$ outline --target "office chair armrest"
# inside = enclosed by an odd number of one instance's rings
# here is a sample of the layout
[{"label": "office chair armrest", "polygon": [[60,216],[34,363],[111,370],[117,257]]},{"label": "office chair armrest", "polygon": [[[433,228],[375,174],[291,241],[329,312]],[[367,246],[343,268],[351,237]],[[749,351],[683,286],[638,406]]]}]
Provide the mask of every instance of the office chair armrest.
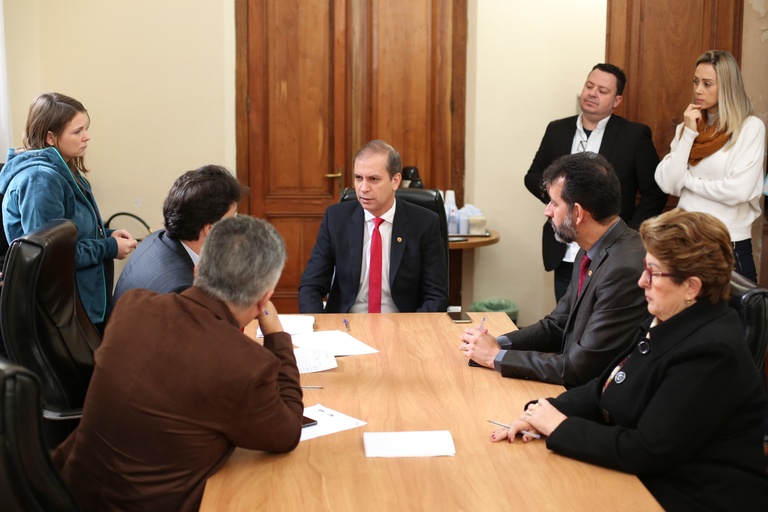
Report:
[{"label": "office chair armrest", "polygon": [[82,417],[82,408],[68,409],[58,411],[54,411],[43,408],[43,415],[44,419],[51,420],[65,420],[78,419]]}]

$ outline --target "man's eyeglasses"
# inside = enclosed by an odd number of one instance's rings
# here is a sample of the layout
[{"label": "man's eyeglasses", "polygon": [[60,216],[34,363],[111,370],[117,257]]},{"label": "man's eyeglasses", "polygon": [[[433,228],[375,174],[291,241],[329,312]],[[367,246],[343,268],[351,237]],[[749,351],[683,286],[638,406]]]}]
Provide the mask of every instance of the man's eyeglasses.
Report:
[{"label": "man's eyeglasses", "polygon": [[649,287],[652,286],[653,277],[681,277],[677,274],[671,273],[658,271],[654,271],[649,267],[645,261],[643,261],[644,269],[644,274],[646,277],[646,282]]}]

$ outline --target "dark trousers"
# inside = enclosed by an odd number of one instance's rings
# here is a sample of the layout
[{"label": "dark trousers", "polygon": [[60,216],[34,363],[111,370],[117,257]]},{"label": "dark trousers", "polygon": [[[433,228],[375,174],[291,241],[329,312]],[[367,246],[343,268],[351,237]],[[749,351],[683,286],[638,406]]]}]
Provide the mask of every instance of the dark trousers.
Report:
[{"label": "dark trousers", "polygon": [[752,243],[750,238],[732,243],[735,261],[734,264],[734,270],[739,274],[757,283],[757,275],[752,252]]},{"label": "dark trousers", "polygon": [[568,288],[572,276],[573,268],[573,263],[567,262],[561,262],[559,266],[554,271],[554,288],[556,300],[558,303],[565,294]]}]

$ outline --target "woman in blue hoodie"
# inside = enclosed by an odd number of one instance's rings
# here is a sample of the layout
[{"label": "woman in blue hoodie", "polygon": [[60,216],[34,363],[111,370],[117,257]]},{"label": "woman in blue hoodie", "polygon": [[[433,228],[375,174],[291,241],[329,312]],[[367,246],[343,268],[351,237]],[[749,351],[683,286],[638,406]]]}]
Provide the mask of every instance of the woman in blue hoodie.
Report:
[{"label": "woman in blue hoodie", "polygon": [[85,178],[84,158],[90,138],[87,131],[91,119],[83,105],[75,99],[56,93],[45,93],[36,98],[30,108],[23,140],[23,148],[9,150],[6,163],[0,174],[0,193],[2,197],[3,224],[8,242],[33,231],[54,220],[67,219],[74,221],[78,231],[76,251],[76,278],[81,301],[92,322],[102,330],[111,293],[112,259],[124,259],[136,247],[137,241],[125,230],[106,230],[89,184]]}]

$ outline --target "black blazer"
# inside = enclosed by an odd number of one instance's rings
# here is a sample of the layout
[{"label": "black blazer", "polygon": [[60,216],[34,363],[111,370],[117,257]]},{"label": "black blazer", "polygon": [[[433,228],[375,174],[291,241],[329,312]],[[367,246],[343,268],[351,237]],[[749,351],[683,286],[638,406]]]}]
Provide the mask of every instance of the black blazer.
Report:
[{"label": "black blazer", "polygon": [[[624,354],[606,368],[598,378],[583,386],[569,390],[550,402],[568,418],[555,429],[547,441],[547,448],[573,458],[637,475],[665,510],[713,510],[764,511],[768,502],[768,478],[762,444],[762,419],[766,399],[760,375],[744,342],[742,326],[737,314],[723,302],[714,305],[705,300],[701,300],[650,330],[650,339],[646,341],[647,352],[642,354],[637,342],[622,368],[624,378],[613,379],[603,393],[605,382]],[[645,337],[643,331],[634,338],[638,341]]]},{"label": "black blazer", "polygon": [[[621,201],[620,216],[632,229],[637,229],[643,220],[660,214],[668,199],[655,182],[654,174],[660,159],[653,144],[650,128],[643,124],[632,122],[613,114],[606,125],[599,153],[609,161],[616,171],[621,187]],[[554,121],[549,124],[530,168],[524,178],[526,188],[546,205],[550,198],[542,188],[543,174],[546,168],[557,158],[571,153],[571,148],[576,127],[577,115],[567,118]],[[551,225],[546,221],[544,227],[542,242],[542,252],[545,269],[551,271],[559,266],[565,253],[567,245],[556,241]],[[641,197],[639,203],[635,203],[639,192]]]},{"label": "black blazer", "polygon": [[[359,290],[365,223],[363,210],[358,201],[347,201],[329,206],[323,218],[311,256],[302,275],[299,290],[299,309],[301,313],[346,312],[353,306]],[[448,305],[447,272],[443,242],[440,232],[437,214],[419,206],[403,201],[397,201],[392,233],[389,280],[393,301],[400,312],[431,312],[446,311]],[[328,294],[326,306],[323,311],[322,300]]]},{"label": "black blazer", "polygon": [[114,294],[112,305],[128,290],[138,288],[151,290],[158,293],[181,292],[188,288],[192,285],[194,277],[194,265],[189,255],[179,240],[171,239],[163,228],[153,233],[140,242],[121,273]]}]

